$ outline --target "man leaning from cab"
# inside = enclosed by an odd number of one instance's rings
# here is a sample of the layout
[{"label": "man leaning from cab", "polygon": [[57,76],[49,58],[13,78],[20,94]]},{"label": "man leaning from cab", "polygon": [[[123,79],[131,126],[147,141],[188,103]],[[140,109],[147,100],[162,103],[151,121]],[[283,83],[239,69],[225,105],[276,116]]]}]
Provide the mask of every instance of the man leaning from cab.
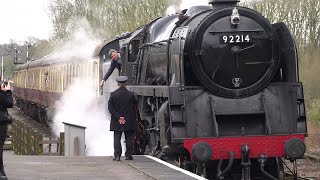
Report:
[{"label": "man leaning from cab", "polygon": [[122,65],[121,60],[120,53],[115,50],[116,49],[111,49],[108,54],[111,59],[111,63],[109,68],[103,79],[102,81],[101,79],[100,86],[103,87],[104,83],[110,76],[113,72],[115,68],[117,68],[120,76],[121,68],[121,63]]}]

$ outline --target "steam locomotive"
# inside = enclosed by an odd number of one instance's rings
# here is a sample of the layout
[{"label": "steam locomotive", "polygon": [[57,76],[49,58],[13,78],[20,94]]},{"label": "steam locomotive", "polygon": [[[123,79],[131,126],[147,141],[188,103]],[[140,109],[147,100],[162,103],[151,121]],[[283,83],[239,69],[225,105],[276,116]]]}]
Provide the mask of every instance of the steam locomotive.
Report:
[{"label": "steam locomotive", "polygon": [[113,48],[120,49],[123,64],[121,74],[129,77],[128,88],[139,95],[139,105],[140,123],[145,132],[143,140],[137,144],[144,145],[145,151],[164,160],[178,163],[179,166],[211,179],[284,179],[283,158],[290,159],[296,169],[295,161],[304,156],[306,147],[304,141],[307,134],[306,116],[302,82],[299,82],[297,53],[294,38],[285,24],[281,22],[272,24],[258,12],[248,8],[237,6],[238,0],[210,0],[211,6],[194,6],[179,14],[159,18],[131,33],[126,33],[114,40],[104,44],[96,53],[100,58],[100,64],[109,61],[107,57],[108,51]]},{"label": "steam locomotive", "polygon": [[[108,55],[109,49],[117,49],[121,52],[122,68],[120,74],[128,76],[128,89],[139,95],[138,119],[135,143],[135,154],[148,153],[210,179],[284,179],[285,174],[283,166],[284,158],[291,160],[296,173],[296,160],[303,157],[306,147],[304,141],[307,134],[307,129],[303,87],[298,75],[298,58],[293,36],[283,22],[272,24],[259,13],[251,9],[237,6],[238,0],[210,0],[208,6],[194,6],[179,14],[161,17],[145,25],[130,33],[124,33],[113,40],[101,44],[94,52],[95,57],[91,59],[81,58],[72,58],[64,59],[61,54],[46,57],[16,67],[14,73],[15,86],[14,91],[18,106],[33,118],[46,124],[50,123],[47,110],[53,107],[54,103],[69,86],[75,78],[84,77],[92,79],[92,83],[96,88],[96,95],[100,95],[99,84],[110,62]],[[111,88],[104,88],[103,93],[107,97]],[[111,76],[107,86],[114,86]],[[119,75],[115,71],[113,76]]]}]

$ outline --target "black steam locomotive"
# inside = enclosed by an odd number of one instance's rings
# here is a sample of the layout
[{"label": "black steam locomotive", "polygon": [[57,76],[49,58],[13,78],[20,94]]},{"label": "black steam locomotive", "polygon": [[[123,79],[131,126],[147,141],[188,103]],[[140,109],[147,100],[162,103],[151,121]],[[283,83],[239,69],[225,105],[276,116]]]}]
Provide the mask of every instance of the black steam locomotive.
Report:
[{"label": "black steam locomotive", "polygon": [[139,95],[140,128],[143,127],[145,133],[136,139],[140,149],[137,153],[147,152],[162,159],[169,161],[175,161],[179,166],[211,179],[284,179],[283,157],[289,159],[293,162],[304,155],[306,147],[304,141],[307,134],[306,116],[302,84],[299,80],[298,73],[297,53],[293,36],[283,22],[272,24],[256,11],[243,7],[237,6],[238,0],[210,0],[211,6],[198,6],[192,7],[180,14],[163,17],[157,19],[131,33],[126,33],[112,41],[104,44],[98,52],[102,63],[110,60],[106,57],[111,48],[120,48],[123,66],[121,74],[128,76],[128,88]]}]

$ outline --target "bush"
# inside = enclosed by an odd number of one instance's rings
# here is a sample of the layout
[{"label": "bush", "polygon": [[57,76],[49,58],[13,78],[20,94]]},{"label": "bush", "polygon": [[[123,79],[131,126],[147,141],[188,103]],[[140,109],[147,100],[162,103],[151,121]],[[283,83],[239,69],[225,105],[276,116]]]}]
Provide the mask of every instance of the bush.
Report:
[{"label": "bush", "polygon": [[308,120],[309,120],[319,125],[320,125],[320,99],[316,99],[318,100],[315,100],[311,103],[309,108],[307,107]]},{"label": "bush", "polygon": [[305,98],[307,101],[308,105],[310,105],[311,101],[315,99],[319,99],[320,97],[320,78],[318,78],[320,73],[319,68],[320,70],[320,61],[319,56],[320,58],[320,48],[317,49],[313,48],[304,48],[307,50],[303,50],[299,51],[299,62],[300,80],[303,84],[304,88]]}]

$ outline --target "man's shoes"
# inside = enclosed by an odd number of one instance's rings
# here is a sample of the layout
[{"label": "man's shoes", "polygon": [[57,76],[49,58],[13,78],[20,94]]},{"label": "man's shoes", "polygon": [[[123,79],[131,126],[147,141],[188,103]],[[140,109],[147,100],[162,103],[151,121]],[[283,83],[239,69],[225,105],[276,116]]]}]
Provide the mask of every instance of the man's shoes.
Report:
[{"label": "man's shoes", "polygon": [[7,177],[5,172],[4,171],[4,167],[3,167],[1,168],[0,169],[0,179],[3,180],[1,179],[6,180],[7,180]]},{"label": "man's shoes", "polygon": [[4,168],[0,168],[0,177],[6,176],[6,173],[4,172]]},{"label": "man's shoes", "polygon": [[120,161],[120,156],[114,156],[113,160],[116,161]]},{"label": "man's shoes", "polygon": [[130,156],[126,156],[126,160],[133,160],[133,158],[130,154]]},{"label": "man's shoes", "polygon": [[3,180],[7,180],[7,177],[4,171],[0,171],[0,179]]}]

